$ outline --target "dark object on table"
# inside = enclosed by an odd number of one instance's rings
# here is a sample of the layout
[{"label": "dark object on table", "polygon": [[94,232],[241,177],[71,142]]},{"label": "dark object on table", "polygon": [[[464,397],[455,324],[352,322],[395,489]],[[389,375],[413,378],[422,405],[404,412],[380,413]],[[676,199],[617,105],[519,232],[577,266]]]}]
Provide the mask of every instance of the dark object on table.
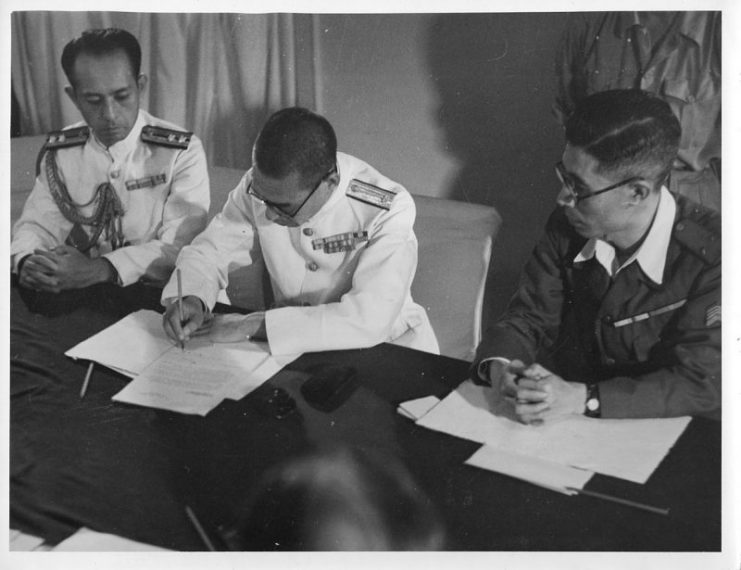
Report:
[{"label": "dark object on table", "polygon": [[301,393],[306,401],[313,407],[324,412],[331,412],[338,408],[351,396],[358,386],[355,369],[347,366],[322,366],[311,370],[311,376],[301,387]]}]

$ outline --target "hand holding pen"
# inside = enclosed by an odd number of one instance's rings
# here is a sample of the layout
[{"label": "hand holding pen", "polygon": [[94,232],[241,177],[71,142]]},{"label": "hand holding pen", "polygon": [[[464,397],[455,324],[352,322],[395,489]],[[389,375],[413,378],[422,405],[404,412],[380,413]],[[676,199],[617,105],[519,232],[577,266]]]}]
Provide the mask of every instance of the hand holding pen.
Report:
[{"label": "hand holding pen", "polygon": [[198,297],[192,296],[187,296],[182,298],[181,302],[176,301],[171,303],[167,308],[163,316],[163,327],[166,335],[182,347],[186,341],[190,339],[195,333],[204,323],[206,315],[206,311],[202,302]]}]

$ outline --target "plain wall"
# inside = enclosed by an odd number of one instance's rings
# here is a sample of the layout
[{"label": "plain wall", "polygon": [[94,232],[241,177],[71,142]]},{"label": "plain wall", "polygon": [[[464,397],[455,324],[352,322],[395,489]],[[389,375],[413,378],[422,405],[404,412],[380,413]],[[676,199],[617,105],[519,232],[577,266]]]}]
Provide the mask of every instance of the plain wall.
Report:
[{"label": "plain wall", "polygon": [[318,15],[322,110],[337,129],[340,148],[363,158],[416,193],[494,205],[504,220],[494,249],[486,312],[496,315],[504,308],[515,287],[518,274],[541,231],[547,215],[555,205],[557,186],[553,168],[563,149],[562,133],[551,113],[554,91],[554,51],[566,19],[566,13],[492,13],[484,14],[424,14]]}]

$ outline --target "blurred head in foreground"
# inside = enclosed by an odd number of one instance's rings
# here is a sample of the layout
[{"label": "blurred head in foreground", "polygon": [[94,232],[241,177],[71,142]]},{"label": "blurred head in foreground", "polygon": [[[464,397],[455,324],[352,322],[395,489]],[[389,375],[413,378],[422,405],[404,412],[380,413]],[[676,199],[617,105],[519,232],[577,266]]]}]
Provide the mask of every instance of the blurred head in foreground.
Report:
[{"label": "blurred head in foreground", "polygon": [[356,450],[343,448],[316,452],[291,460],[268,472],[252,498],[244,515],[227,538],[231,550],[349,550],[362,551],[385,550],[437,550],[444,546],[444,531],[433,505],[401,465],[387,457],[379,458],[366,455]]}]

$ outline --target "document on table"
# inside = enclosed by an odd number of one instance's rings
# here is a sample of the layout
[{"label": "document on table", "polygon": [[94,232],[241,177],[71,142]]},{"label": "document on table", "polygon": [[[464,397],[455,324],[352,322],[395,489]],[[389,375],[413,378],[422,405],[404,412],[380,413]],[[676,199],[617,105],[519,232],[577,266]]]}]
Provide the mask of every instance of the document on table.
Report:
[{"label": "document on table", "polygon": [[115,401],[166,409],[189,414],[204,415],[220,403],[246,377],[268,358],[265,352],[241,350],[226,344],[216,344],[204,338],[194,338],[187,342],[183,351],[176,347],[166,351],[123,389],[113,397]]},{"label": "document on table", "polygon": [[645,483],[686,427],[691,418],[622,420],[594,419],[576,415],[535,426],[522,424],[514,417],[511,404],[503,400],[497,391],[474,384],[468,379],[416,423],[421,426],[485,444],[503,451],[536,457],[541,459],[613,476],[638,483]]},{"label": "document on table", "polygon": [[173,344],[164,333],[162,325],[162,315],[152,310],[140,310],[130,314],[102,331],[71,348],[64,354],[72,358],[92,360],[132,378],[140,373],[166,351],[172,348]]},{"label": "document on table", "polygon": [[169,551],[167,549],[136,541],[115,535],[97,532],[83,527],[52,549],[53,551],[100,552],[152,551]]},{"label": "document on table", "polygon": [[278,357],[270,355],[267,343],[246,342],[234,343],[212,343],[206,336],[189,339],[183,351],[169,340],[162,327],[160,314],[147,310],[141,310],[128,316],[66,352],[67,356],[95,361],[135,379],[112,398],[117,401],[193,414],[205,415],[225,398],[240,399],[256,388],[300,355],[282,355]]},{"label": "document on table", "polygon": [[439,398],[432,396],[428,396],[400,403],[397,410],[401,415],[413,420],[417,420],[425,415],[426,413],[440,402]]},{"label": "document on table", "polygon": [[485,444],[464,463],[501,473],[553,490],[570,495],[577,494],[576,489],[582,489],[592,476],[593,472],[576,468],[531,456],[508,452]]}]

